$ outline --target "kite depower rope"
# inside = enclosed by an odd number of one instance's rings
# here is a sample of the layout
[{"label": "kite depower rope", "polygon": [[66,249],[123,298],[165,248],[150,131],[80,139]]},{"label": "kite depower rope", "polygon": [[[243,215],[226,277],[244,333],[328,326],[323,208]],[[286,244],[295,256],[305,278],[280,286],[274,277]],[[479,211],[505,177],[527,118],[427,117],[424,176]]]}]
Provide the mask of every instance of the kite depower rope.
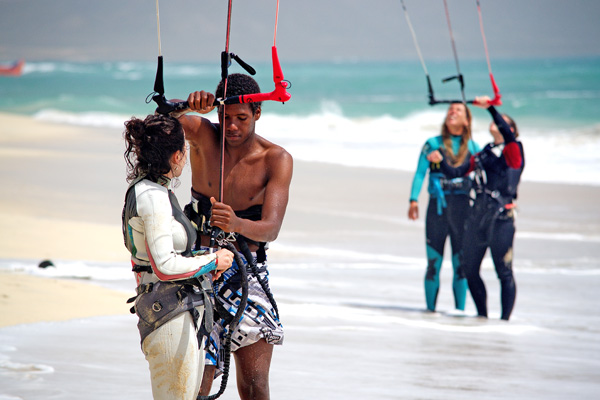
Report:
[{"label": "kite depower rope", "polygon": [[[255,75],[256,71],[235,54],[229,52],[232,4],[232,0],[228,0],[227,22],[225,51],[221,53],[221,77],[224,88],[224,98],[216,99],[214,105],[223,107],[221,112],[225,113],[225,105],[267,101],[287,102],[292,97],[286,90],[292,86],[284,77],[280,64],[276,44],[279,8],[279,0],[277,0],[276,7],[275,26],[272,53],[274,91],[267,93],[258,93],[227,97],[227,91],[228,69],[233,59],[251,75]],[[247,272],[239,252],[231,242],[237,239],[231,233],[227,238],[220,229],[214,228],[211,237],[211,248],[217,241],[220,247],[226,248],[234,253],[234,258],[240,270],[242,295],[237,310],[228,327],[224,345],[224,368],[219,391],[213,395],[196,397],[200,400],[215,400],[223,394],[226,388],[229,374],[231,345],[231,336],[236,329],[243,316],[247,304],[248,294],[248,279]],[[156,113],[168,115],[173,114],[185,113],[189,108],[187,101],[181,102],[172,102],[167,100],[165,96],[163,73],[163,60],[161,47],[160,28],[159,0],[156,0],[156,10],[158,41],[158,58],[157,69],[154,86],[154,92],[147,96],[146,102],[153,101],[157,104]],[[243,238],[238,235],[237,240],[250,268],[255,275],[272,304],[278,317],[277,307],[272,295],[265,282],[259,276],[255,262]],[[221,124],[221,149],[220,168],[219,201],[223,200],[224,140],[223,124]]]}]

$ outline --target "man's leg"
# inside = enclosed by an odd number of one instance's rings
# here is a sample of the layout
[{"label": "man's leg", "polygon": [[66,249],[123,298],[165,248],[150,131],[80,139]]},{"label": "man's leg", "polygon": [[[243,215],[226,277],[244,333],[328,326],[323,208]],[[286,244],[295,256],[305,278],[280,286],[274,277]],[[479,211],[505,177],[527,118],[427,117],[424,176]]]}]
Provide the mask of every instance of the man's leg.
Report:
[{"label": "man's leg", "polygon": [[223,329],[221,324],[222,320],[216,320],[213,325],[213,330],[207,340],[205,349],[206,353],[203,362],[205,363],[203,376],[199,392],[200,395],[206,396],[210,394],[218,364],[223,369],[223,360],[220,359],[219,354],[221,354],[221,341],[220,337]]},{"label": "man's leg", "polygon": [[203,396],[207,396],[211,394],[210,393],[216,370],[216,366],[210,365],[205,365],[202,381],[200,389],[199,394]]},{"label": "man's leg", "polygon": [[240,348],[233,353],[235,358],[236,368],[236,376],[239,394],[241,400],[270,400],[269,385],[269,372],[273,349],[273,345],[269,344],[263,339],[262,339],[251,345]]}]

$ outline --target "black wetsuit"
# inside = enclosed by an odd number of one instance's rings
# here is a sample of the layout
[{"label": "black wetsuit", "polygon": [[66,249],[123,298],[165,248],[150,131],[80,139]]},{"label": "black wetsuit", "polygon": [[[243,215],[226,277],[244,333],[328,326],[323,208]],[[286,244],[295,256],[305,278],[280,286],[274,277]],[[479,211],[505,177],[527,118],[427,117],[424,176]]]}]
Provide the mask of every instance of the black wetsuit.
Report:
[{"label": "black wetsuit", "polygon": [[464,240],[462,251],[462,264],[467,277],[468,285],[479,315],[487,317],[487,295],[485,285],[480,275],[481,262],[489,246],[501,289],[501,319],[508,320],[513,309],[516,297],[516,285],[512,268],[513,252],[513,242],[515,231],[515,216],[513,200],[517,198],[517,189],[525,163],[523,147],[516,139],[510,127],[492,105],[488,109],[505,141],[502,145],[489,144],[478,154],[457,168],[450,167],[444,160],[441,164],[442,170],[448,175],[460,176],[475,169],[479,183],[477,194],[471,213],[465,225]]}]

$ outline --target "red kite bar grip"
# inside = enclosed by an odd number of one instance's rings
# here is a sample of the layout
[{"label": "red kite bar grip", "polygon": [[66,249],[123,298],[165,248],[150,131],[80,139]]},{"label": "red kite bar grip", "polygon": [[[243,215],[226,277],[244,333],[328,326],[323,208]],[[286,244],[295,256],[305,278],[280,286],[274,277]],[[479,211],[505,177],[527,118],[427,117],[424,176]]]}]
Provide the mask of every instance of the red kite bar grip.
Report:
[{"label": "red kite bar grip", "polygon": [[284,80],[284,76],[280,64],[276,46],[272,46],[273,78],[275,90],[269,93],[260,93],[236,96],[227,98],[222,100],[218,100],[219,104],[225,104],[246,103],[268,101],[276,101],[284,103],[291,99],[291,94],[286,91],[290,84]]},{"label": "red kite bar grip", "polygon": [[502,105],[502,103],[501,99],[502,95],[501,95],[498,87],[492,74],[490,74],[490,77],[495,97],[491,100],[487,101],[490,106],[498,106]]}]

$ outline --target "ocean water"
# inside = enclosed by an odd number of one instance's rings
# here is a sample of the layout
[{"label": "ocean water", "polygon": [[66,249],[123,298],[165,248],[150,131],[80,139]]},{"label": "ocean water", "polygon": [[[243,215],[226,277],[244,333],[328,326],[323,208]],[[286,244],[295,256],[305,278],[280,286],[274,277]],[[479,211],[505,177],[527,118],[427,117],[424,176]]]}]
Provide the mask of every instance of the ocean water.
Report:
[{"label": "ocean water", "polygon": [[[348,165],[413,171],[416,165],[419,149],[427,138],[439,133],[446,109],[444,105],[428,106],[425,76],[417,61],[378,63],[337,63],[287,64],[281,59],[285,77],[291,84],[292,99],[286,104],[265,102],[258,133],[287,148],[296,159]],[[501,111],[510,115],[517,121],[526,152],[527,164],[523,180],[600,185],[600,58],[566,59],[492,60],[494,75],[503,96]],[[151,114],[156,106],[145,101],[153,86],[156,69],[155,62],[69,63],[68,62],[29,62],[20,78],[0,77],[0,111],[30,115],[42,120],[80,125],[121,128],[128,117]],[[219,66],[214,64],[170,63],[167,58],[165,62],[165,88],[167,97],[185,99],[191,91],[203,89],[213,91],[220,76]],[[485,60],[462,60],[461,64],[467,99],[484,94],[493,95]],[[441,79],[455,74],[453,61],[427,63],[437,99],[461,99],[457,81],[442,83]],[[473,138],[483,145],[491,140],[487,129],[490,119],[486,110],[474,109]],[[256,78],[264,92],[273,89],[271,64],[253,64],[258,71]],[[241,72],[234,65],[229,72]],[[215,112],[207,116],[215,121]]]}]

